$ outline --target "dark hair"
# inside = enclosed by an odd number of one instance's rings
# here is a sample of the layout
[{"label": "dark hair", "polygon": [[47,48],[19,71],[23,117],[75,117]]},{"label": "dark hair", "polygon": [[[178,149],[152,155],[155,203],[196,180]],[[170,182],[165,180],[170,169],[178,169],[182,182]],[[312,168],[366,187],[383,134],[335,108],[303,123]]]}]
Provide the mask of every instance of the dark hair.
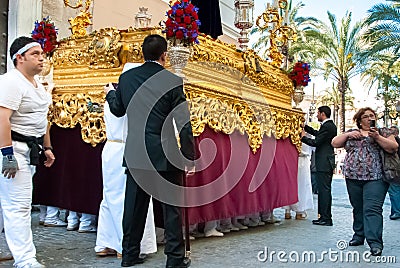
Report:
[{"label": "dark hair", "polygon": [[326,106],[320,106],[318,109],[318,110],[320,113],[324,113],[328,119],[329,117],[330,119],[331,114],[331,110],[330,107]]},{"label": "dark hair", "polygon": [[[22,36],[17,38],[16,38],[11,45],[10,50],[9,49],[11,60],[14,55],[14,54],[18,52],[18,50],[22,48],[26,45],[33,42],[35,42],[37,41],[32,38],[24,36]],[[13,61],[15,67],[17,62],[15,58]],[[25,52],[21,54],[24,55],[25,53]]]},{"label": "dark hair", "polygon": [[366,108],[360,108],[353,117],[353,121],[355,121],[358,128],[361,129],[361,118],[365,113],[367,111],[371,111],[375,116],[376,118],[376,113],[373,109],[369,107],[364,107]]},{"label": "dark hair", "polygon": [[142,50],[144,57],[145,60],[155,60],[153,61],[159,60],[162,54],[167,51],[167,43],[164,37],[161,36],[156,34],[152,34],[154,35],[148,35],[144,40],[142,46]]}]

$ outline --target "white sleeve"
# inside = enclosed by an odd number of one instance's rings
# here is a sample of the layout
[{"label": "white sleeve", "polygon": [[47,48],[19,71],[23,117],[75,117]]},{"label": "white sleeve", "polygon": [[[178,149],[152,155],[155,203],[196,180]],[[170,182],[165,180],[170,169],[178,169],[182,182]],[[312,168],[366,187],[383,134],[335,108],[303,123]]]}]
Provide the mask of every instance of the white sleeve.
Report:
[{"label": "white sleeve", "polygon": [[23,96],[22,91],[18,86],[18,85],[17,81],[11,81],[12,76],[8,76],[2,75],[4,76],[0,76],[0,106],[16,111],[19,107],[21,103],[22,99]]}]

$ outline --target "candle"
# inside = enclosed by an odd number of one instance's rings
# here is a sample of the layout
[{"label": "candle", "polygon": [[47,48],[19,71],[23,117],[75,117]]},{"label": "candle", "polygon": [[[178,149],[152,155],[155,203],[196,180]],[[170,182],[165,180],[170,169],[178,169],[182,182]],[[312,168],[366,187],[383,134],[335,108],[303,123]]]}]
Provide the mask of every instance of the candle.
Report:
[{"label": "candle", "polygon": [[277,0],[273,0],[273,8],[277,8],[278,6],[278,1]]},{"label": "candle", "polygon": [[313,83],[312,94],[312,99],[314,103],[314,93],[315,83]]},{"label": "candle", "polygon": [[285,14],[285,20],[284,20],[286,25],[289,25],[289,19],[288,10],[286,7]]}]

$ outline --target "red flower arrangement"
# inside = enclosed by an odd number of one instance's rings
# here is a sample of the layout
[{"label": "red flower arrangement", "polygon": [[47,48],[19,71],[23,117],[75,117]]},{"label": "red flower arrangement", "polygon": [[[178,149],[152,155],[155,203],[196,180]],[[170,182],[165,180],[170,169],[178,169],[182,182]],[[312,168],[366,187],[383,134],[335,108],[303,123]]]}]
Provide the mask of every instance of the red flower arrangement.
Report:
[{"label": "red flower arrangement", "polygon": [[309,64],[301,61],[298,61],[294,66],[292,71],[290,72],[289,77],[293,82],[295,88],[296,87],[303,86],[307,86],[308,84],[311,80],[309,76],[310,66]]},{"label": "red flower arrangement", "polygon": [[55,26],[54,24],[48,16],[41,21],[35,21],[35,25],[34,29],[31,34],[32,34],[32,38],[36,40],[37,42],[41,44],[43,50],[45,54],[51,55],[51,54],[57,46],[58,45],[57,38],[58,30]]},{"label": "red flower arrangement", "polygon": [[198,28],[201,24],[198,18],[198,8],[193,5],[190,0],[180,0],[182,1],[177,1],[170,7],[171,9],[165,14],[168,18],[165,24],[165,30],[162,32],[166,33],[166,38],[170,41],[171,45],[176,45],[180,43],[186,46],[192,45],[194,43],[199,43],[198,38]]}]

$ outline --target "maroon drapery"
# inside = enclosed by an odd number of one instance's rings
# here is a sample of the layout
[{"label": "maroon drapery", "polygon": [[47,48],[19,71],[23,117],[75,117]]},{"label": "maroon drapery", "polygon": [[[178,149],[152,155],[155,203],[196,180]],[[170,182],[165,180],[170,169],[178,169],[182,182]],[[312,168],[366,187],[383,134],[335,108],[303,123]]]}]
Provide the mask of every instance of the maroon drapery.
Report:
[{"label": "maroon drapery", "polygon": [[42,165],[37,166],[37,171],[34,177],[34,193],[33,203],[38,204],[49,205],[74,211],[83,213],[98,214],[99,206],[102,199],[102,187],[101,154],[104,144],[99,144],[93,148],[90,144],[84,142],[81,137],[81,128],[78,126],[74,128],[63,128],[53,125],[51,128],[51,139],[56,159],[52,168],[46,168]]},{"label": "maroon drapery", "polygon": [[[230,135],[215,132],[208,127],[196,140],[202,150],[201,164],[211,163],[208,167],[187,179],[187,185],[191,187],[206,185],[215,181],[219,177],[217,185],[210,187],[192,200],[209,198],[221,192],[227,193],[211,203],[195,207],[189,209],[190,223],[201,222],[216,219],[220,219],[267,210],[297,202],[297,166],[298,154],[290,139],[276,140],[272,138],[264,137],[262,146],[254,155],[250,150],[246,135],[241,135],[236,132]],[[101,155],[103,143],[94,147],[82,141],[79,127],[68,129],[53,126],[51,132],[52,143],[56,157],[55,165],[48,169],[42,166],[38,166],[34,181],[34,203],[54,206],[84,213],[97,214],[102,197]],[[252,181],[260,186],[254,191],[248,191]],[[212,161],[208,159],[214,155],[211,140],[215,145],[215,157]]]},{"label": "maroon drapery", "polygon": [[[217,190],[230,191],[226,195],[211,203],[189,209],[190,223],[203,222],[216,219],[221,219],[263,211],[269,211],[275,208],[298,202],[297,193],[297,171],[298,153],[295,147],[290,141],[290,139],[276,140],[274,138],[264,137],[262,147],[254,154],[250,150],[246,137],[236,132],[230,135],[217,133],[207,127],[196,140],[198,144],[209,139],[213,141],[218,149],[215,159],[205,170],[198,172],[192,177],[187,177],[187,185],[193,187],[210,183],[217,178],[223,181],[217,187],[210,187],[209,191],[200,194],[199,198],[211,198]],[[198,148],[211,148],[211,149],[203,149],[202,154],[209,154],[213,155],[211,145],[200,146]],[[256,190],[252,191],[251,182],[259,182],[259,186]],[[233,180],[239,181],[230,189],[228,185]]]}]

